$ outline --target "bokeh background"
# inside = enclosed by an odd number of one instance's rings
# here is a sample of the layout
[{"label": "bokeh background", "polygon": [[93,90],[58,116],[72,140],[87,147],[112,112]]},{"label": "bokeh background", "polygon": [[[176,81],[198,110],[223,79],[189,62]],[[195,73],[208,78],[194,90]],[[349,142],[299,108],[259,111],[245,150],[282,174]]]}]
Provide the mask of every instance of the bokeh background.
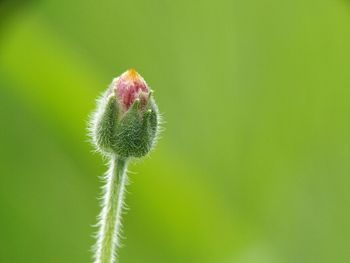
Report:
[{"label": "bokeh background", "polygon": [[99,207],[97,198],[102,184],[98,177],[106,171],[105,160],[93,153],[86,134],[88,116],[95,106],[95,99],[115,77],[130,67],[136,68],[155,91],[155,96],[165,121],[162,137],[151,156],[132,165],[127,200],[130,209],[124,217],[124,246],[119,253],[120,263],[297,263],[350,262],[350,178],[350,2],[345,0],[293,1],[265,0],[219,0],[215,1],[161,0],[138,1],[48,0],[35,1],[1,0],[0,6],[0,262],[19,263],[76,263],[91,262],[90,247],[94,244],[93,234]]}]

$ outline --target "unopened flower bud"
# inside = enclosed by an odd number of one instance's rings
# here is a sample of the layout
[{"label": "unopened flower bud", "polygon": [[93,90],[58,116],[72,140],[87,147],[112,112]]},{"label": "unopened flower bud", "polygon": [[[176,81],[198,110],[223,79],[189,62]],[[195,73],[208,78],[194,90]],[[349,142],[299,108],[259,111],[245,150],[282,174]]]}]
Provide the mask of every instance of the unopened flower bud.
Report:
[{"label": "unopened flower bud", "polygon": [[93,140],[98,150],[105,154],[116,154],[122,157],[141,157],[147,154],[153,146],[158,131],[159,115],[157,107],[152,96],[152,94],[147,84],[144,80],[134,69],[130,69],[118,77],[113,80],[109,88],[105,93],[98,104],[97,110],[92,119],[91,131]]}]

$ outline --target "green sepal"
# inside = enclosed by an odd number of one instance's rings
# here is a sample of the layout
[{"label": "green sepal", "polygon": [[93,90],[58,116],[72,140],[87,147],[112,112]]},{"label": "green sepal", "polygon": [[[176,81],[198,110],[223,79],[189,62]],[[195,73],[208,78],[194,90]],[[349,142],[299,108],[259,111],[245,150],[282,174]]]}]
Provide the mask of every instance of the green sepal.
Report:
[{"label": "green sepal", "polygon": [[157,128],[157,115],[156,108],[153,101],[146,105],[145,109],[139,109],[140,105],[140,100],[136,100],[129,109],[121,118],[118,122],[116,126],[115,133],[115,138],[113,147],[113,151],[120,156],[125,157],[141,157],[146,155],[151,149],[155,139]]},{"label": "green sepal", "polygon": [[107,99],[104,105],[104,109],[102,109],[102,113],[97,121],[95,133],[96,143],[98,147],[102,152],[106,152],[108,153],[113,152],[113,146],[115,139],[115,129],[118,117],[118,105],[116,97],[113,93]]},{"label": "green sepal", "polygon": [[151,149],[156,138],[158,126],[158,109],[152,97],[149,97],[146,105],[142,106],[140,99],[136,99],[129,109],[125,113],[118,109],[118,100],[115,94],[112,94],[100,104],[100,113],[96,115],[96,124],[94,127],[94,140],[98,150],[105,154],[115,154],[123,158],[134,157],[141,157],[146,155]]}]

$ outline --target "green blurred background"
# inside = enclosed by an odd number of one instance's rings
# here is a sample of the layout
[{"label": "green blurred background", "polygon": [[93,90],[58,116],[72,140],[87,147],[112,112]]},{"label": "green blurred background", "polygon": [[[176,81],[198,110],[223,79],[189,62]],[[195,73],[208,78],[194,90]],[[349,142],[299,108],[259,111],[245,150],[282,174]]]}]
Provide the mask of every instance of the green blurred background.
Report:
[{"label": "green blurred background", "polygon": [[0,8],[0,262],[13,263],[76,263],[91,262],[90,248],[94,242],[92,235],[99,207],[97,198],[102,184],[98,177],[106,171],[105,160],[93,153],[86,134],[86,122],[95,105],[95,99],[115,77],[130,67],[136,68],[155,91],[155,96],[165,121],[162,137],[151,157],[132,165],[127,203],[130,209],[124,217],[124,245],[119,254],[121,263],[293,263],[350,262],[350,178],[350,2],[345,0],[245,1],[232,0],[202,1],[176,0],[123,1],[63,0],[19,1],[1,0]]}]

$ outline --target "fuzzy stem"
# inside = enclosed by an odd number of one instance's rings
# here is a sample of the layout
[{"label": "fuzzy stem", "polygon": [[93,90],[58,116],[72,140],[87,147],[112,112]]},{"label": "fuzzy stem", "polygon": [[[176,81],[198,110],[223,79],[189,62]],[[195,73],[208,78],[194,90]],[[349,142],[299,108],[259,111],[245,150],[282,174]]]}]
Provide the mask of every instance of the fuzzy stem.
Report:
[{"label": "fuzzy stem", "polygon": [[121,222],[120,222],[123,205],[125,186],[127,179],[126,171],[127,165],[127,160],[114,156],[113,156],[110,163],[110,167],[106,175],[106,184],[104,188],[104,193],[102,206],[102,210],[100,216],[99,229],[96,246],[95,257],[95,263],[111,263],[115,262],[115,251],[119,244],[119,234],[121,226]]}]

